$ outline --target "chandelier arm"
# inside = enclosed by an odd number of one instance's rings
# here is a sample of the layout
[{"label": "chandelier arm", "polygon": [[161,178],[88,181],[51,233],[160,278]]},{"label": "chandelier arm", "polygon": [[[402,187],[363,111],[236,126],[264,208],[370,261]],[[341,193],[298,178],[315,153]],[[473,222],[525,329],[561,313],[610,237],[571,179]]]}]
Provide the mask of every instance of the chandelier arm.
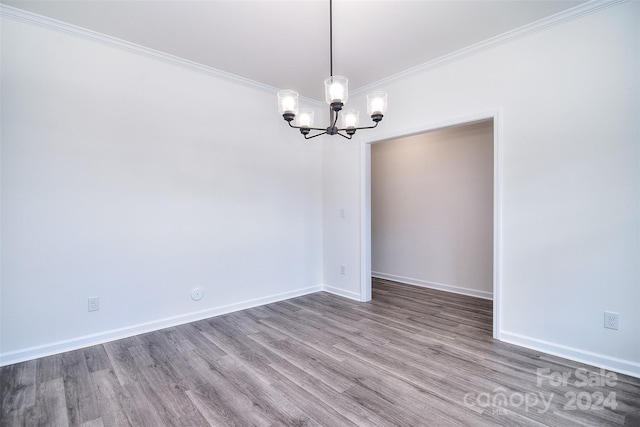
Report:
[{"label": "chandelier arm", "polygon": [[[379,122],[375,122],[375,125],[366,127],[356,127],[355,130],[372,129],[377,127]],[[341,130],[347,130],[345,129],[338,129]]]},{"label": "chandelier arm", "polygon": [[[318,134],[312,136],[304,135],[303,135],[306,140],[310,139],[323,135],[327,133],[326,130]],[[314,129],[319,130],[321,129],[311,128]]]},{"label": "chandelier arm", "polygon": [[[306,129],[312,130],[325,131],[327,130],[325,128],[307,127]],[[290,124],[292,123],[290,122],[288,122],[288,123],[291,128],[298,129],[303,129],[303,127]]]},{"label": "chandelier arm", "polygon": [[[379,122],[376,122],[376,124],[372,126],[364,127],[349,128],[355,131],[359,130],[370,129],[376,128]],[[345,131],[350,130],[347,128],[338,128],[337,131]]]},{"label": "chandelier arm", "polygon": [[348,136],[338,132],[336,134],[341,136],[346,139],[351,140],[353,135],[350,135]]}]

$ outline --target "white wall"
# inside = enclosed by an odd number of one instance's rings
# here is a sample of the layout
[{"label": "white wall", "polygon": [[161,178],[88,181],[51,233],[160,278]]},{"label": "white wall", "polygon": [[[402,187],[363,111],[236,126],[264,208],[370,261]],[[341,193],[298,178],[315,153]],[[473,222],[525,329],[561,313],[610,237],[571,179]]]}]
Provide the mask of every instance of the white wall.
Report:
[{"label": "white wall", "polygon": [[[633,0],[386,83],[391,108],[378,129],[357,134],[355,141],[334,140],[307,145],[276,116],[274,94],[9,19],[2,20],[1,287],[0,364],[214,314],[221,311],[319,289],[320,284],[347,297],[362,298],[367,234],[367,145],[358,144],[409,135],[490,111],[499,111],[499,266],[502,339],[640,375],[640,156],[638,144],[640,137],[640,3]],[[620,331],[603,330],[603,310],[620,312]],[[86,313],[87,296],[101,297],[101,311]],[[201,285],[207,294],[198,304],[189,299],[189,290]],[[363,94],[351,96],[350,106],[363,107]],[[255,134],[245,133],[247,121],[261,130]],[[340,264],[346,265],[346,276],[339,273]]]},{"label": "white wall", "polygon": [[371,236],[372,268],[374,276],[398,281],[486,298],[492,298],[493,288],[493,121],[484,121],[468,125],[444,129],[374,144],[371,151]]},{"label": "white wall", "polygon": [[[321,289],[322,282],[322,150],[319,144],[303,144],[278,115],[274,91],[246,85],[11,19],[2,19],[2,217],[2,255],[0,361],[4,364],[211,315]],[[100,296],[100,312],[87,313],[87,297]],[[199,302],[191,301],[190,290],[202,286],[206,296]]]},{"label": "white wall", "polygon": [[[360,144],[355,140],[349,140],[336,136],[324,136],[317,138],[322,145],[324,153],[323,164],[323,229],[332,230],[329,234],[323,234],[323,274],[325,290],[350,298],[359,300],[361,291],[360,285],[361,277],[360,257],[359,252],[353,250],[353,242],[360,240],[360,234],[361,209],[360,204]],[[341,274],[341,265],[345,265],[345,275]],[[344,217],[340,216],[344,210]]]},{"label": "white wall", "polygon": [[[389,111],[375,134],[362,134],[363,142],[394,138],[441,126],[489,111],[497,111],[498,164],[499,270],[500,329],[497,333],[501,339],[640,376],[640,152],[640,1],[620,3],[581,17],[385,83],[381,88],[389,92]],[[335,181],[349,181],[348,186],[362,188],[359,171],[369,166],[356,156],[350,165],[324,166],[325,174]],[[325,223],[324,242],[342,246],[342,250],[366,259],[363,237],[344,242],[344,231]],[[366,209],[366,199],[354,189],[348,194],[325,194],[325,207],[340,200],[361,200]],[[620,329],[616,331],[602,328],[605,309],[620,313]],[[363,105],[362,93],[349,102]],[[352,232],[360,229],[362,223],[355,223]],[[358,289],[351,282],[345,289]]]}]

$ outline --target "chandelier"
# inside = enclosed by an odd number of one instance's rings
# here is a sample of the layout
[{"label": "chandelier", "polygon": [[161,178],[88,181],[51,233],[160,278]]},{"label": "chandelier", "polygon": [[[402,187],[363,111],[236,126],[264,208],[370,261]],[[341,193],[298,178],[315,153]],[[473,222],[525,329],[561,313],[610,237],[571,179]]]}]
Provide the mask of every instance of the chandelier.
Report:
[{"label": "chandelier", "polygon": [[[387,110],[387,93],[378,91],[367,94],[367,113],[375,124],[364,127],[359,127],[359,112],[355,110],[343,110],[348,98],[348,78],[333,75],[332,32],[332,0],[329,0],[330,15],[330,77],[324,80],[325,90],[325,99],[329,106],[329,126],[325,128],[314,127],[314,110],[307,108],[298,108],[298,92],[291,90],[283,90],[278,92],[278,98],[279,112],[292,128],[299,129],[305,139],[309,139],[326,134],[331,135],[339,135],[350,140],[357,130],[375,128],[382,119]],[[342,127],[337,128],[338,118],[342,110],[342,120]],[[319,131],[311,136],[311,131]],[[295,125],[291,123],[297,118]]]}]

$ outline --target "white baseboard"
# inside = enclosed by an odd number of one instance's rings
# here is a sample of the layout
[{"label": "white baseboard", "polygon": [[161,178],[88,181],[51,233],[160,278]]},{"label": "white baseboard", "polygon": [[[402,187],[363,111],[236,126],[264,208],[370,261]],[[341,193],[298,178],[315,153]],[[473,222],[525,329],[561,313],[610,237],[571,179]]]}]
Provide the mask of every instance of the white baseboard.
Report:
[{"label": "white baseboard", "polygon": [[499,339],[504,342],[539,351],[552,355],[587,364],[600,368],[635,377],[640,379],[640,363],[616,358],[605,355],[541,340],[519,334],[501,331],[499,335]]},{"label": "white baseboard", "polygon": [[482,291],[466,288],[450,285],[416,279],[384,273],[372,271],[372,276],[376,278],[384,279],[422,287],[440,290],[455,293],[481,298],[491,300],[493,300],[493,293],[491,292]]},{"label": "white baseboard", "polygon": [[330,286],[326,285],[323,285],[323,289],[322,290],[336,295],[354,300],[358,301],[362,301],[361,296],[359,293],[348,291]]},{"label": "white baseboard", "polygon": [[322,285],[305,288],[222,306],[162,319],[98,333],[24,349],[6,353],[0,353],[0,366],[9,365],[95,345],[183,324],[267,304],[317,292],[324,290]]}]

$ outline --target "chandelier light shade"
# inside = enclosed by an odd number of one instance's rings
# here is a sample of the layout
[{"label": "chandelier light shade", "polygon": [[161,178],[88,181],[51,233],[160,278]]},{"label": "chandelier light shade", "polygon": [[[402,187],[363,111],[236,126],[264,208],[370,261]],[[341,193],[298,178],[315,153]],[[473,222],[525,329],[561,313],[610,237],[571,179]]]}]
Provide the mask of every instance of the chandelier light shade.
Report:
[{"label": "chandelier light shade", "polygon": [[[339,135],[350,140],[357,130],[375,128],[382,119],[387,109],[387,93],[378,91],[367,95],[367,112],[374,124],[371,126],[359,127],[359,112],[355,110],[348,110],[342,111],[342,128],[337,128],[338,116],[348,100],[348,80],[345,76],[333,76],[333,62],[332,47],[333,43],[332,32],[332,0],[329,1],[330,17],[330,76],[324,81],[325,87],[325,99],[329,106],[329,126],[325,128],[314,127],[314,110],[302,107],[298,113],[298,92],[291,90],[284,90],[277,92],[279,112],[292,128],[299,129],[306,140],[322,135]],[[296,124],[291,124],[297,116]],[[316,131],[315,135],[310,135],[311,131]]]},{"label": "chandelier light shade", "polygon": [[312,127],[313,123],[314,115],[314,110],[312,109],[306,108],[302,108],[299,113],[298,120],[298,126],[305,127]]},{"label": "chandelier light shade", "polygon": [[378,91],[367,95],[367,112],[372,118],[379,115],[382,116],[386,113],[387,105],[387,94],[384,92]]},{"label": "chandelier light shade", "polygon": [[343,111],[342,120],[342,124],[348,135],[350,134],[350,131],[354,130],[351,134],[355,133],[355,129],[359,126],[359,111],[351,109]]},{"label": "chandelier light shade", "polygon": [[314,113],[315,113],[313,109],[306,108],[302,108],[299,112],[298,118],[298,125],[303,135],[307,135],[312,127],[314,120]]},{"label": "chandelier light shade", "polygon": [[342,103],[343,105],[347,102],[348,96],[348,80],[346,77],[338,76],[332,76],[325,79],[325,96],[326,102],[330,105],[337,103]]},{"label": "chandelier light shade", "polygon": [[279,92],[278,93],[278,101],[280,114],[282,114],[286,121],[287,117],[291,117],[290,121],[294,118],[297,113],[298,107],[298,92],[291,90],[284,90]]}]

